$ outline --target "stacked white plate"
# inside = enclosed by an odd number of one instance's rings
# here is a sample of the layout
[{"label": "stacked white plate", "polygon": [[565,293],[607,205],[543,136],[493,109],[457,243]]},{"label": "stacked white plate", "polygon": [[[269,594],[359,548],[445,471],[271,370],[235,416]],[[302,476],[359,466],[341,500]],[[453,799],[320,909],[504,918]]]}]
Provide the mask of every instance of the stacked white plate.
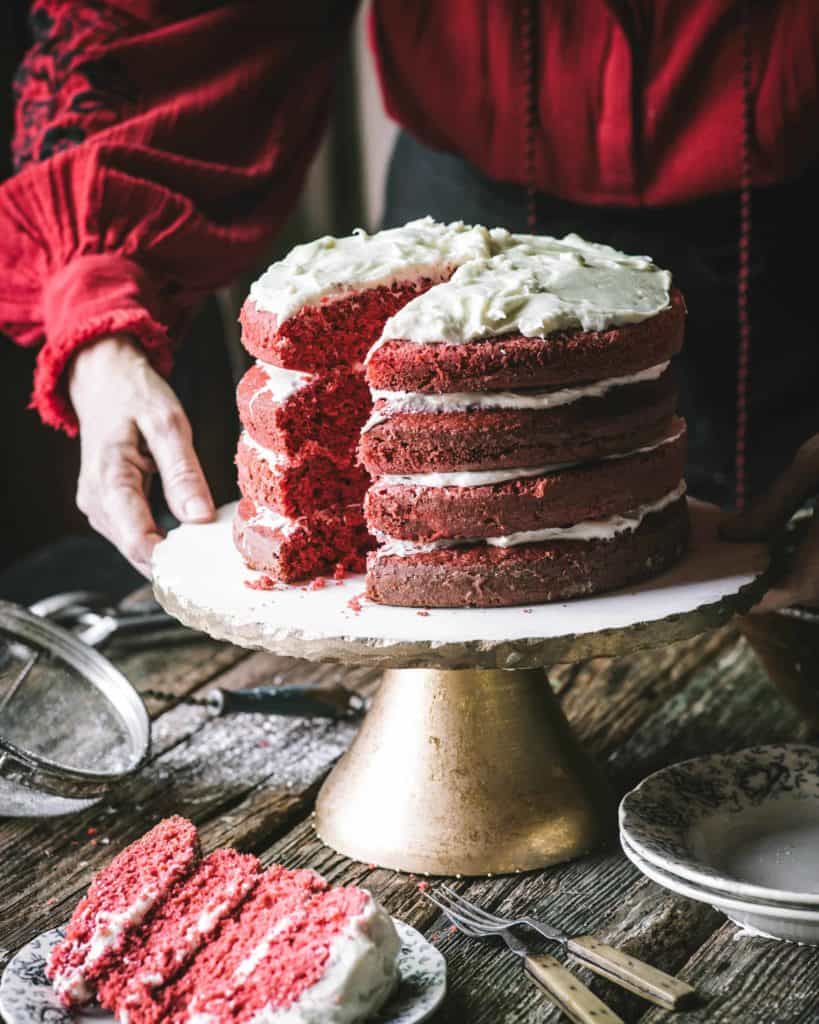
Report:
[{"label": "stacked white plate", "polygon": [[710,904],[750,932],[801,943],[819,944],[819,747],[792,744],[754,747],[731,754],[709,756],[676,764],[651,775],[623,798],[619,809],[620,837],[624,852],[643,874],[677,894]]}]

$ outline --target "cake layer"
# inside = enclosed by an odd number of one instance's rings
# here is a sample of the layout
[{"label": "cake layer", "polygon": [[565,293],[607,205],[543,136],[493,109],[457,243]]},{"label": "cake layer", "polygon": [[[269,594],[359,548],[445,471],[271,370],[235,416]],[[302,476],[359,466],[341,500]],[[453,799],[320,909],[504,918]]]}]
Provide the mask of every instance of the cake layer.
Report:
[{"label": "cake layer", "polygon": [[222,848],[205,858],[191,876],[177,884],[151,916],[132,932],[117,961],[98,986],[97,998],[100,1005],[112,1011],[121,1023],[140,1014],[140,1007],[152,1003],[155,991],[181,973],[201,948],[213,937],[219,926],[245,898],[259,879],[260,867],[257,857]]},{"label": "cake layer", "polygon": [[251,296],[245,301],[240,314],[242,343],[249,353],[258,359],[290,369],[311,372],[323,372],[339,368],[355,369],[361,364],[370,348],[379,336],[387,319],[435,282],[427,277],[373,288],[337,298],[317,306],[306,307],[280,323],[276,315],[261,309]]},{"label": "cake layer", "polygon": [[286,1021],[305,1021],[338,1024],[360,1021],[380,1007],[395,984],[395,962],[400,944],[392,922],[368,893],[354,887],[332,888],[312,871],[289,871],[275,865],[268,870],[236,916],[226,923],[214,941],[201,951],[183,976],[157,993],[152,1013],[132,1017],[128,1024],[208,1024]]},{"label": "cake layer", "polygon": [[333,573],[337,566],[353,571],[361,571],[364,566],[364,555],[373,545],[364,522],[363,508],[360,503],[337,509],[322,510],[309,517],[292,519],[256,505],[246,497],[239,503],[234,521],[234,542],[249,568],[263,572],[276,581],[287,583],[305,580],[315,576]]},{"label": "cake layer", "polygon": [[358,436],[370,408],[369,392],[360,375],[344,370],[315,374],[295,373],[269,364],[257,363],[242,378],[237,389],[237,403],[241,422],[250,436],[262,446],[292,458],[298,455],[304,444],[312,442],[339,456],[347,457],[354,451]]},{"label": "cake layer", "polygon": [[680,350],[683,338],[685,313],[684,301],[679,291],[672,288],[669,308],[640,322],[594,331],[573,330],[555,332],[544,338],[512,334],[460,343],[422,343],[394,338],[385,340],[371,352],[367,361],[367,380],[371,387],[378,390],[440,393],[546,387],[563,387],[631,374],[669,360]]},{"label": "cake layer", "polygon": [[362,500],[369,483],[369,476],[361,467],[353,464],[351,455],[346,461],[331,456],[323,449],[310,442],[303,446],[299,454],[293,459],[277,455],[263,448],[244,432],[238,444],[236,459],[239,488],[243,497],[251,499],[254,503],[291,518],[309,515],[321,509],[358,502]]},{"label": "cake layer", "polygon": [[688,517],[685,497],[680,497],[665,507],[644,517],[636,529],[619,531],[609,538],[552,540],[502,547],[482,543],[448,547],[407,555],[371,554],[368,559],[366,592],[369,599],[382,604],[412,607],[488,607],[544,603],[601,593],[658,574],[672,565],[684,552],[688,535]]},{"label": "cake layer", "polygon": [[615,388],[601,397],[583,399],[551,409],[492,409],[468,412],[400,414],[375,425],[361,436],[359,458],[372,476],[502,468],[537,467],[591,460],[632,451],[670,434],[678,396],[672,367],[658,379]]},{"label": "cake layer", "polygon": [[91,1000],[95,993],[97,984],[116,962],[130,936],[179,881],[192,872],[199,855],[196,829],[188,820],[178,817],[171,817],[162,821],[144,836],[121,852],[108,867],[97,874],[86,896],[78,905],[69,923],[64,940],[54,948],[47,972],[57,995],[65,1005],[81,1005]]},{"label": "cake layer", "polygon": [[686,438],[684,421],[677,419],[674,425],[675,434],[636,453],[597,462],[515,477],[518,470],[499,471],[499,475],[512,478],[484,484],[480,481],[493,473],[427,474],[416,476],[380,478],[368,492],[364,506],[370,531],[396,538],[424,542],[447,538],[472,538],[491,537],[548,527],[562,527],[578,522],[626,514],[629,510],[651,503],[676,487],[683,475],[686,458]]}]

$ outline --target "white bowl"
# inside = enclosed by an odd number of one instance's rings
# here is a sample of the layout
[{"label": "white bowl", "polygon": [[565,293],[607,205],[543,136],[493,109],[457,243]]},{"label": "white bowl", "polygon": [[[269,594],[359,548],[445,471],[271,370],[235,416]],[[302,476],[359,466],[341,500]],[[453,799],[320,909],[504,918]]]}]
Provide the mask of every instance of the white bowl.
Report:
[{"label": "white bowl", "polygon": [[714,890],[701,887],[662,870],[644,860],[621,836],[621,843],[624,853],[641,873],[662,887],[684,897],[709,904],[747,932],[768,938],[806,944],[819,945],[819,908],[805,908],[799,909],[732,898]]},{"label": "white bowl", "polygon": [[646,778],[621,801],[619,813],[621,835],[641,860],[666,873],[732,897],[798,908],[815,907],[819,914],[819,747],[790,744],[755,747],[730,754],[699,758],[673,765]]}]

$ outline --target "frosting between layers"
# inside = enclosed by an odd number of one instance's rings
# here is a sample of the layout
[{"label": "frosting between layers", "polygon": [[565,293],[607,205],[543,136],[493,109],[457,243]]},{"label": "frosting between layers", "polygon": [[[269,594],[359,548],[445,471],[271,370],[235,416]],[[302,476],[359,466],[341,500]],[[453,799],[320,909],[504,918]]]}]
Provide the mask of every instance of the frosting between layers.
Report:
[{"label": "frosting between layers", "polygon": [[658,379],[670,365],[666,361],[635,373],[605,379],[585,385],[555,390],[538,390],[432,393],[393,391],[370,389],[373,401],[385,400],[386,405],[374,410],[362,430],[362,434],[398,414],[417,413],[447,413],[489,409],[525,409],[546,410],[575,402],[585,398],[602,397],[615,388]]},{"label": "frosting between layers", "polygon": [[540,338],[561,330],[600,331],[613,326],[640,322],[657,314],[669,306],[671,275],[644,256],[629,256],[610,247],[585,241],[574,233],[559,239],[548,236],[516,235],[500,228],[490,231],[493,256],[464,263],[448,280],[410,301],[389,320],[367,358],[388,339],[422,343],[465,343],[472,340],[511,333]]},{"label": "frosting between layers", "polygon": [[422,543],[401,540],[382,534],[377,535],[382,545],[377,549],[376,557],[406,557],[452,547],[476,544],[483,544],[495,547],[504,548],[553,540],[609,540],[622,532],[632,532],[638,528],[647,515],[659,511],[681,498],[686,492],[685,482],[681,481],[679,485],[656,501],[639,507],[635,512],[628,516],[616,515],[597,520],[589,520],[563,528],[558,527],[512,533],[498,537],[451,539]]},{"label": "frosting between layers", "polygon": [[283,455],[261,445],[246,431],[242,431],[240,438],[240,443],[254,451],[258,458],[265,462],[273,473],[278,473],[287,463],[287,458]]},{"label": "frosting between layers", "polygon": [[425,277],[440,282],[456,267],[469,260],[490,256],[489,231],[481,226],[469,226],[460,221],[441,225],[428,216],[397,228],[381,231],[371,235],[362,229],[342,238],[326,236],[293,248],[285,258],[271,265],[264,274],[251,285],[250,296],[258,308],[275,316],[280,323],[306,306],[316,305],[325,300],[339,298],[351,291],[392,285]]},{"label": "frosting between layers", "polygon": [[270,508],[257,506],[255,515],[247,520],[247,526],[267,528],[287,537],[296,532],[300,526],[299,521],[274,511]]},{"label": "frosting between layers", "polygon": [[159,899],[161,894],[158,890],[150,889],[141,893],[131,905],[119,912],[99,911],[88,944],[88,950],[82,963],[66,975],[59,975],[54,978],[52,984],[55,992],[60,996],[67,995],[73,1003],[81,1003],[90,999],[94,995],[86,981],[85,972],[91,969],[105,953],[117,944],[125,931],[140,924]]},{"label": "frosting between layers", "polygon": [[309,384],[315,375],[305,372],[286,369],[257,359],[256,364],[266,375],[267,379],[266,383],[251,396],[248,406],[251,410],[257,398],[266,393],[270,394],[275,403],[281,404],[288,398]]},{"label": "frosting between layers", "polygon": [[[248,1024],[350,1024],[363,1020],[380,1008],[392,990],[397,980],[396,963],[400,942],[392,920],[370,895],[361,913],[350,918],[342,931],[331,941],[328,961],[322,977],[299,996],[293,1004],[285,1008],[266,1005],[250,1018]],[[234,972],[234,979],[244,982],[268,954],[277,936],[289,926],[291,918],[285,917],[274,925]],[[189,1024],[216,1024],[216,1016],[207,1012],[196,1012],[195,1007],[188,1019]]]},{"label": "frosting between layers", "polygon": [[320,980],[302,993],[295,1003],[285,1009],[268,1006],[255,1013],[248,1024],[349,1024],[366,1019],[383,1005],[396,983],[396,958],[400,948],[400,941],[391,919],[373,898],[369,897],[363,911],[351,919],[340,934],[332,940],[327,966]]},{"label": "frosting between layers", "polygon": [[640,447],[627,452],[601,457],[596,460],[583,460],[529,468],[515,468],[491,470],[464,471],[416,474],[386,474],[377,478],[372,489],[391,486],[410,486],[424,488],[460,487],[465,488],[491,485],[521,479],[541,476],[582,465],[589,465],[593,462],[613,461],[653,451],[678,440],[682,436],[683,430],[650,445]]}]

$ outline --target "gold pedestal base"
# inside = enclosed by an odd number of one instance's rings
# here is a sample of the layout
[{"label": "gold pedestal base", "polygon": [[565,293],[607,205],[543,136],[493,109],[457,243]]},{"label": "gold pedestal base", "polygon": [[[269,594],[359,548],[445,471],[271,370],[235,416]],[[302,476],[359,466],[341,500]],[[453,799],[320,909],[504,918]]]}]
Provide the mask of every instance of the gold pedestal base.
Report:
[{"label": "gold pedestal base", "polygon": [[613,824],[613,802],[603,776],[581,752],[541,670],[457,670],[399,669],[386,672],[380,689],[354,743],[325,782],[317,801],[316,826],[320,837],[334,849],[354,859],[397,870],[442,875],[483,875],[534,869],[579,856],[593,848]]}]

